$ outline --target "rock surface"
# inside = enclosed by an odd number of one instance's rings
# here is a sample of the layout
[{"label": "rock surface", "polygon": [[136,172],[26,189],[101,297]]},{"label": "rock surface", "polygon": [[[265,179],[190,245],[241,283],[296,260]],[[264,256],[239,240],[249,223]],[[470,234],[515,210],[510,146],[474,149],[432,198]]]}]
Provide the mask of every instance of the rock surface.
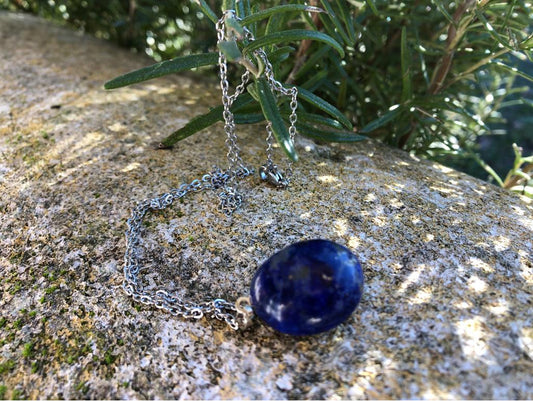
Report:
[{"label": "rock surface", "polygon": [[[362,261],[366,282],[364,297],[352,318],[333,331],[317,336],[296,338],[277,334],[256,321],[248,330],[235,332],[221,323],[208,320],[184,321],[134,302],[121,291],[125,222],[136,201],[162,193],[201,175],[215,164],[225,165],[224,135],[221,126],[189,138],[171,151],[155,150],[153,145],[192,117],[218,102],[217,87],[199,81],[194,74],[158,80],[107,93],[101,88],[105,80],[150,63],[142,57],[28,16],[0,13],[0,293],[0,393],[5,398],[279,398],[533,398],[532,259],[533,207],[529,201],[452,170],[369,141],[355,145],[323,147],[301,140],[294,184],[287,192],[263,187],[255,177],[241,186],[247,192],[245,205],[229,220],[217,212],[214,194],[202,192],[147,220],[144,233],[145,281],[175,289],[196,300],[222,297],[231,300],[246,294],[256,266],[273,253],[293,241],[321,237],[349,246]],[[256,166],[263,162],[264,134],[260,126],[239,129],[244,159]]]}]

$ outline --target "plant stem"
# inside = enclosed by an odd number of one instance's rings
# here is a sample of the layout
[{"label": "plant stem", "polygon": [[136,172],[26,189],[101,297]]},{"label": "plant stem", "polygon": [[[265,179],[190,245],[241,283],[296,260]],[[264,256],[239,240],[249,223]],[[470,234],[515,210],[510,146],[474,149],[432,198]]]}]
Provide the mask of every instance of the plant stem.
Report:
[{"label": "plant stem", "polygon": [[223,0],[222,5],[222,12],[226,11],[227,10],[234,10],[235,8],[235,0]]},{"label": "plant stem", "polygon": [[[517,175],[508,175],[503,183],[502,187],[506,189],[509,189],[516,185],[524,177],[521,177]],[[533,164],[529,164],[527,165],[521,169],[523,173],[527,173],[531,171],[533,171]]]},{"label": "plant stem", "polygon": [[136,0],[130,0],[129,3],[128,21],[129,25],[128,24],[127,42],[129,43],[133,43],[135,32],[135,16],[137,8],[137,5]]},{"label": "plant stem", "polygon": [[[286,80],[286,84],[292,84],[299,70],[301,69],[307,58],[307,53],[313,41],[306,39],[301,41],[299,48],[295,56],[295,62],[293,67]],[[319,13],[315,13],[312,17],[313,21],[317,27],[318,31],[322,25],[320,19]],[[318,7],[320,1],[316,0],[310,0],[309,5],[314,7]]]},{"label": "plant stem", "polygon": [[468,156],[472,157],[483,169],[493,177],[500,187],[504,187],[504,183],[498,174],[484,161],[476,154],[474,153],[468,153]]},{"label": "plant stem", "polygon": [[495,53],[492,54],[475,64],[463,72],[459,74],[452,79],[447,83],[446,87],[448,87],[455,83],[459,81],[467,75],[473,72],[487,64],[494,59],[500,56],[509,52],[511,50],[504,48]]},{"label": "plant stem", "polygon": [[471,9],[476,4],[476,0],[465,0],[456,10],[453,16],[454,23],[450,23],[448,27],[448,33],[445,53],[438,63],[428,90],[429,94],[436,94],[440,92],[443,87],[444,82],[451,68],[457,45],[460,41],[466,31],[468,25],[474,17],[473,13],[467,22],[461,24],[461,21],[465,13]]}]

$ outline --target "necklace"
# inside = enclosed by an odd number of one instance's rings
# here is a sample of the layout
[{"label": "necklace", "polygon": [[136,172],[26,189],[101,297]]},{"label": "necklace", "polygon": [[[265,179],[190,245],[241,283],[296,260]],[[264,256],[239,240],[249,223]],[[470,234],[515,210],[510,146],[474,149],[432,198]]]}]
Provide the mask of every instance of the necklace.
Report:
[{"label": "necklace", "polygon": [[[254,40],[252,33],[245,27],[240,26],[234,10],[227,10],[216,25],[219,50],[219,64],[228,161],[230,166],[225,171],[215,167],[210,173],[154,198],[142,201],[133,210],[127,222],[123,290],[136,301],[161,309],[173,315],[188,319],[199,319],[205,316],[223,321],[234,330],[247,327],[255,314],[268,325],[282,333],[297,335],[315,334],[329,330],[346,320],[353,312],[360,300],[363,288],[363,275],[361,266],[356,256],[346,247],[325,239],[306,240],[290,245],[271,256],[259,268],[252,279],[249,296],[241,297],[234,303],[221,299],[217,299],[194,303],[183,299],[176,294],[162,289],[150,290],[143,288],[139,280],[140,265],[138,248],[140,241],[142,220],[150,212],[165,209],[175,202],[195,192],[210,190],[218,192],[220,211],[229,217],[242,203],[243,198],[238,189],[239,181],[253,174],[255,169],[245,167],[237,142],[234,118],[231,107],[236,98],[243,93],[250,78],[250,69],[246,69],[234,93],[230,96],[227,75],[227,57],[219,48],[236,39]],[[295,139],[298,103],[296,87],[286,88],[275,79],[272,66],[264,50],[254,50],[254,56],[264,64],[264,75],[272,91],[290,98],[289,132],[291,142]],[[271,122],[267,120],[267,162],[259,168],[260,179],[278,188],[285,188],[289,185],[292,174],[291,163],[283,173],[273,161],[272,152],[273,135]],[[235,32],[236,25],[241,32]]]}]

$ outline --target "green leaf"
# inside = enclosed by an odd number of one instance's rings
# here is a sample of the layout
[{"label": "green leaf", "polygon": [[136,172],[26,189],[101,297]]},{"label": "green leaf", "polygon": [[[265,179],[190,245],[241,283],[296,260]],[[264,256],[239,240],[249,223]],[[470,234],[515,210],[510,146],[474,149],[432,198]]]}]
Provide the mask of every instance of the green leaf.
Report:
[{"label": "green leaf", "polygon": [[324,12],[323,10],[317,7],[295,4],[289,4],[287,5],[282,5],[269,8],[250,15],[242,19],[241,24],[246,25],[256,22],[269,17],[275,14],[290,12]]},{"label": "green leaf", "polygon": [[141,82],[166,75],[192,69],[198,67],[217,64],[218,62],[218,53],[211,52],[213,53],[206,53],[179,57],[169,60],[160,62],[156,64],[136,70],[115,78],[105,83],[104,88],[107,89],[114,89]]},{"label": "green leaf", "polygon": [[348,35],[345,31],[342,23],[337,16],[333,9],[333,8],[330,3],[330,0],[321,0],[321,2],[334,25],[337,31],[340,35],[341,36],[343,41],[349,45],[353,45],[353,43]]},{"label": "green leaf", "polygon": [[343,78],[340,82],[338,94],[337,99],[337,107],[341,109],[345,109],[347,104],[347,100],[348,80],[347,78]]},{"label": "green leaf", "polygon": [[248,85],[246,88],[247,91],[252,97],[255,101],[259,102],[259,94],[256,86],[252,85]]},{"label": "green leaf", "polygon": [[226,11],[227,10],[235,10],[235,0],[223,0],[222,3],[222,12]]},{"label": "green leaf", "polygon": [[297,80],[307,74],[309,70],[316,68],[316,65],[320,63],[331,49],[326,46],[320,48],[316,51],[310,54],[308,58],[295,75],[295,79]]},{"label": "green leaf", "polygon": [[532,47],[533,49],[533,34],[531,34],[519,44],[519,48],[523,50],[530,50]]},{"label": "green leaf", "polygon": [[307,24],[308,27],[312,30],[318,31],[319,29],[315,23],[315,22],[311,16],[307,13],[303,13],[303,15],[302,15],[304,20]]},{"label": "green leaf", "polygon": [[224,41],[220,42],[217,46],[220,51],[226,56],[227,60],[232,62],[235,61],[242,59],[242,54],[235,40],[230,40],[228,41]]},{"label": "green leaf", "polygon": [[284,21],[284,19],[283,15],[276,14],[272,14],[268,20],[264,34],[265,35],[272,33],[281,31],[282,29],[282,25]]},{"label": "green leaf", "polygon": [[223,107],[222,105],[211,109],[208,113],[192,118],[185,126],[166,137],[161,143],[160,147],[165,148],[170,148],[176,143],[214,124],[222,119]]},{"label": "green leaf", "polygon": [[[265,31],[264,30],[263,36],[272,33],[279,32],[283,30],[283,25],[286,19],[286,14],[272,14],[268,20]],[[273,45],[265,48],[265,51],[269,52],[273,51],[275,47]]]},{"label": "green leaf", "polygon": [[328,70],[319,70],[316,74],[312,75],[309,80],[301,84],[301,87],[306,89],[307,90],[312,91],[319,87],[321,82],[322,81],[327,78],[328,74]]},{"label": "green leaf", "polygon": [[492,176],[501,187],[505,187],[503,181],[500,176],[496,173],[494,169],[484,161],[483,161],[479,155],[473,152],[469,151],[466,155],[472,158],[488,173]]},{"label": "green leaf", "polygon": [[366,136],[359,135],[351,131],[345,130],[337,130],[329,128],[323,127],[316,127],[312,125],[301,123],[296,123],[297,129],[300,134],[313,139],[320,140],[326,142],[356,142],[368,139]]},{"label": "green leaf", "polygon": [[234,115],[234,120],[236,124],[253,124],[261,122],[265,120],[264,114],[260,113],[248,113],[244,114],[236,113]]},{"label": "green leaf", "polygon": [[533,82],[533,76],[528,74],[523,71],[519,70],[517,67],[513,67],[505,64],[499,61],[491,61],[490,64],[500,67],[506,70],[510,71],[523,78],[530,81],[531,82]]},{"label": "green leaf", "polygon": [[[420,62],[420,69],[424,78],[424,80],[426,83],[427,87],[429,87],[430,83],[427,66],[426,65],[425,56],[422,51],[418,52],[417,52],[419,56]],[[422,46],[419,35],[419,32],[415,30],[415,34],[417,45],[415,48],[422,48]]]},{"label": "green leaf", "polygon": [[510,190],[517,193],[528,197],[533,199],[533,186],[529,185],[530,186],[518,185],[510,188]]},{"label": "green leaf", "polygon": [[515,175],[528,181],[532,180],[532,176],[520,170],[518,170],[514,172],[514,176]]},{"label": "green leaf", "polygon": [[509,20],[512,15],[517,2],[516,0],[511,0],[510,5],[511,6],[507,7],[507,11],[503,22],[503,26],[508,26],[508,24]]},{"label": "green leaf", "polygon": [[230,38],[236,37],[239,40],[243,39],[245,35],[245,32],[243,26],[240,22],[240,21],[233,17],[230,17],[226,16],[225,19],[225,25],[227,33]]},{"label": "green leaf", "polygon": [[448,12],[445,7],[440,0],[432,0],[435,4],[439,10],[448,21],[448,22],[454,26],[456,26],[457,23],[456,22],[453,18]]},{"label": "green leaf", "polygon": [[336,0],[337,5],[341,13],[342,20],[346,24],[347,30],[350,40],[349,42],[352,47],[357,40],[354,26],[353,19],[350,13],[348,6],[347,7],[348,2],[344,0]]},{"label": "green leaf", "polygon": [[533,100],[525,98],[521,98],[523,99],[520,99],[522,103],[523,104],[527,105],[531,107],[533,107]]},{"label": "green leaf", "polygon": [[273,45],[278,45],[281,43],[291,42],[305,40],[312,40],[324,43],[330,46],[338,52],[344,58],[344,51],[341,45],[331,37],[321,32],[298,29],[290,30],[268,34],[255,40],[243,49],[243,53],[251,52],[257,49]]},{"label": "green leaf", "polygon": [[242,17],[247,16],[252,14],[251,1],[252,0],[246,0],[244,1],[245,15]]},{"label": "green leaf", "polygon": [[324,29],[323,29],[326,34],[327,34],[340,44],[344,46],[345,42],[342,36],[340,35],[331,18],[326,14],[327,15],[320,15],[320,20],[322,24]]},{"label": "green leaf", "polygon": [[270,61],[273,65],[276,65],[284,61],[289,57],[290,53],[295,51],[296,50],[294,47],[288,46],[284,46],[268,54],[268,57]]},{"label": "green leaf", "polygon": [[[254,99],[248,102],[249,94],[243,94],[236,100],[232,109],[235,113],[233,114],[240,114],[244,115],[247,114],[249,115],[259,113],[262,115],[261,105]],[[242,104],[242,100],[248,101],[246,104]],[[249,88],[255,85],[248,85]]]},{"label": "green leaf", "polygon": [[[221,105],[211,109],[208,113],[192,118],[186,125],[168,136],[162,141],[160,147],[169,148],[179,141],[184,139],[214,124],[219,121],[223,120],[223,106]],[[254,101],[249,94],[243,94],[235,100],[231,109],[234,113]]]},{"label": "green leaf", "polygon": [[502,36],[498,34],[498,33],[486,18],[482,12],[478,10],[474,10],[477,17],[485,27],[489,34],[499,43],[506,48],[510,50],[516,50],[507,42],[506,42]]},{"label": "green leaf", "polygon": [[[247,4],[247,10],[246,8],[247,16],[254,14],[260,10],[260,5],[256,3],[250,4],[253,2],[250,0],[246,0]],[[253,22],[247,25],[247,26],[254,36],[255,37],[257,33],[258,22]]]},{"label": "green leaf", "polygon": [[273,133],[277,141],[292,161],[297,161],[298,158],[288,130],[283,120],[278,107],[276,99],[270,88],[269,84],[265,78],[261,78],[256,81],[256,86],[262,110],[266,120],[270,122]]},{"label": "green leaf", "polygon": [[336,119],[346,127],[352,129],[353,127],[349,119],[345,117],[343,113],[334,106],[307,90],[303,88],[298,87],[298,97],[325,112],[331,116]]},{"label": "green leaf", "polygon": [[214,12],[204,0],[193,0],[192,3],[196,5],[203,13],[205,15],[215,24],[219,21],[217,16]]},{"label": "green leaf", "polygon": [[412,96],[412,90],[410,68],[410,54],[409,49],[407,43],[407,33],[405,25],[401,32],[401,60],[402,82],[402,97],[401,95],[402,102],[409,100]]},{"label": "green leaf", "polygon": [[449,101],[442,101],[428,97],[414,100],[410,102],[410,106],[418,106],[422,109],[427,108],[425,109],[431,108],[443,111],[445,110],[451,112],[456,113],[464,117],[477,125],[486,131],[490,131],[490,129],[481,118],[481,117],[465,109],[460,101],[456,99]]},{"label": "green leaf", "polygon": [[393,120],[398,116],[399,116],[403,108],[397,105],[391,107],[388,111],[378,118],[369,123],[358,132],[366,134],[373,131],[385,125]]},{"label": "green leaf", "polygon": [[242,1],[238,1],[236,4],[237,8],[236,11],[237,17],[241,18],[241,19],[245,17],[246,15],[244,7],[244,3]]},{"label": "green leaf", "polygon": [[[338,130],[342,130],[345,128],[337,120],[313,113],[309,113],[301,111],[298,111],[298,121],[305,124],[310,125],[322,125],[330,127]],[[288,112],[287,117],[288,119]]]},{"label": "green leaf", "polygon": [[374,15],[379,16],[380,14],[373,0],[366,0],[367,5],[368,5],[374,14]]}]

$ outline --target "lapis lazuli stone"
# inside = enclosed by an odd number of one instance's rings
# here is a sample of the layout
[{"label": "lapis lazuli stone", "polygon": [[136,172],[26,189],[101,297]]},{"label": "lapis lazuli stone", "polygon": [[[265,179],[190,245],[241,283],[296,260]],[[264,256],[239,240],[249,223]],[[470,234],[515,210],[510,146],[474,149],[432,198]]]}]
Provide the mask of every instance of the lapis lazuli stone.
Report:
[{"label": "lapis lazuli stone", "polygon": [[271,327],[283,333],[295,335],[312,335],[332,329],[347,319],[352,313],[360,301],[363,289],[363,271],[357,258],[348,248],[328,240],[317,239],[295,243],[276,253],[263,263],[256,273],[251,284],[251,303],[256,315]]}]

